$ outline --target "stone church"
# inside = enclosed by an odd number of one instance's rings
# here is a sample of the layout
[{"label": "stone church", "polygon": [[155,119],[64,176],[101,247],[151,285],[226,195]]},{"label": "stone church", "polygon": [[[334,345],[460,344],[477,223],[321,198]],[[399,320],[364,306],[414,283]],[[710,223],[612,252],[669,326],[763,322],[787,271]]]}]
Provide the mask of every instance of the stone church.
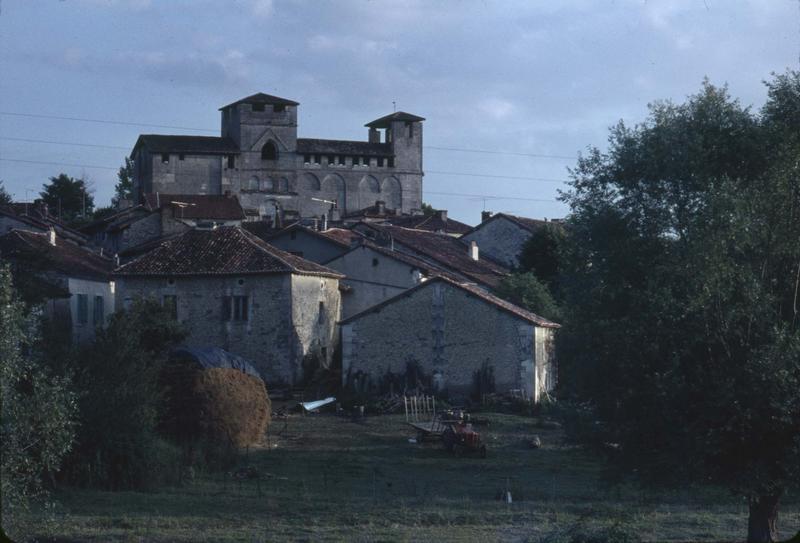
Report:
[{"label": "stone church", "polygon": [[399,111],[370,122],[367,141],[310,139],[297,137],[298,102],[265,94],[258,93],[221,107],[221,137],[156,135],[140,135],[131,154],[134,164],[134,192],[136,203],[142,203],[146,194],[236,194],[248,216],[298,218],[325,217],[334,220],[382,201],[386,207],[403,214],[420,214],[422,202],[422,117]]}]

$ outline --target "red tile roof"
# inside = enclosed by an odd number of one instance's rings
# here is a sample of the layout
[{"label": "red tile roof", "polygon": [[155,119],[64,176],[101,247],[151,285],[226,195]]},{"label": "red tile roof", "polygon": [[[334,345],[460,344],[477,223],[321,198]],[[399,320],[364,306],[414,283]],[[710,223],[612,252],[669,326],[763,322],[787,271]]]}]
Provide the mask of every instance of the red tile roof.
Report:
[{"label": "red tile roof", "polygon": [[169,206],[173,207],[176,218],[207,220],[241,220],[245,219],[245,214],[236,196],[214,195],[180,194],[158,194],[145,194],[145,207],[150,211]]},{"label": "red tile roof", "polygon": [[510,271],[502,265],[482,256],[477,261],[472,259],[468,253],[468,246],[458,239],[447,235],[432,233],[427,231],[410,229],[394,226],[371,223],[361,223],[356,227],[366,227],[377,232],[376,242],[388,244],[390,239],[392,243],[401,245],[412,251],[418,257],[432,262],[448,271],[455,272],[472,280],[490,287],[498,286],[502,278],[509,275]]},{"label": "red tile roof", "polygon": [[416,291],[427,287],[437,282],[441,282],[464,291],[475,297],[517,317],[541,327],[552,328],[560,328],[560,325],[547,319],[495,296],[474,285],[457,282],[445,277],[438,276],[428,280],[391,298],[377,304],[361,312],[342,320],[339,324],[345,324],[358,319],[368,314],[379,310],[411,294]]},{"label": "red tile roof", "polygon": [[220,227],[213,230],[193,229],[165,240],[154,249],[114,270],[117,276],[160,276],[183,275],[187,276],[291,273],[309,275],[316,275],[340,278],[344,276],[333,270],[280,250],[263,241],[256,236],[239,227]]},{"label": "red tile roof", "polygon": [[471,226],[451,218],[443,218],[437,213],[431,215],[401,216],[387,218],[387,223],[397,226],[408,228],[433,232],[442,232],[448,234],[463,234],[471,230]]},{"label": "red tile roof", "polygon": [[14,229],[0,237],[0,255],[5,259],[17,259],[29,261],[36,260],[38,266],[44,271],[55,271],[71,277],[103,281],[107,281],[113,268],[113,263],[111,259],[99,255],[62,238],[57,236],[55,245],[50,244],[50,233],[38,233]]}]

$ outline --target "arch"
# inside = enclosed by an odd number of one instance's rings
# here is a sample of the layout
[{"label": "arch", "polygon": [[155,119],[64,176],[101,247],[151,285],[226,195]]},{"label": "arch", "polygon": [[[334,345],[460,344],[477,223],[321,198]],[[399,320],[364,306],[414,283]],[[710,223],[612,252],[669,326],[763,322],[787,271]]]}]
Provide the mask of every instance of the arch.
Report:
[{"label": "arch", "polygon": [[260,187],[261,192],[262,191],[271,192],[274,190],[274,181],[270,178],[266,178],[261,182]]},{"label": "arch", "polygon": [[258,190],[259,188],[259,180],[258,176],[253,175],[255,176],[250,177],[247,187],[248,190]]},{"label": "arch", "polygon": [[289,192],[289,183],[287,178],[285,177],[281,177],[277,182],[275,189],[277,191],[283,193]]},{"label": "arch", "polygon": [[278,150],[276,144],[272,140],[268,140],[264,145],[261,150],[261,156],[262,160],[278,160]]},{"label": "arch", "polygon": [[393,209],[398,210],[402,209],[402,188],[398,179],[394,177],[387,177],[382,181],[380,189],[381,199],[386,202],[386,207],[389,209]]},{"label": "arch", "polygon": [[359,192],[368,192],[376,194],[380,193],[380,185],[377,179],[371,175],[367,175],[362,178],[359,183]]},{"label": "arch", "polygon": [[346,208],[345,203],[346,195],[344,178],[337,174],[330,174],[323,179],[321,190],[322,198],[329,200],[336,200],[338,208],[344,211]]},{"label": "arch", "polygon": [[321,187],[320,181],[314,174],[310,173],[304,173],[299,179],[298,183],[298,187],[299,191],[320,191]]}]

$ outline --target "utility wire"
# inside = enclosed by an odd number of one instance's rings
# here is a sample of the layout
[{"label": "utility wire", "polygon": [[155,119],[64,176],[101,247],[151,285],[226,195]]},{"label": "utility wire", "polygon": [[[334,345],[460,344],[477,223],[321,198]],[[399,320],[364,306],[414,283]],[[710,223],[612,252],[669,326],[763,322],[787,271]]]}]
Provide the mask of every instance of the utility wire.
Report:
[{"label": "utility wire", "polygon": [[0,158],[0,161],[4,161],[22,163],[36,164],[47,165],[66,166],[84,168],[97,169],[118,170],[120,167],[113,167],[94,165],[80,164],[57,162],[42,161],[26,160],[22,159]]},{"label": "utility wire", "polygon": [[34,143],[50,144],[76,146],[98,148],[117,149],[129,151],[130,147],[117,146],[94,144],[58,141],[31,139],[0,136],[0,140],[17,141],[21,142]]},{"label": "utility wire", "polygon": [[[97,119],[78,117],[70,117],[50,115],[0,111],[0,115],[50,119],[97,123],[128,126],[149,127],[173,129],[212,133],[219,133],[218,129],[211,129],[142,123],[137,123],[104,119]],[[425,149],[441,151],[478,153],[517,156],[571,160],[576,160],[577,156],[516,152],[495,150],[432,146],[424,146]],[[40,140],[27,140],[19,139],[19,141],[26,141],[40,143],[52,143],[70,145],[82,145],[62,142],[52,142]],[[15,139],[13,138],[1,138],[5,139]]]},{"label": "utility wire", "polygon": [[454,175],[471,177],[505,179],[518,180],[527,180],[560,183],[566,183],[570,181],[564,179],[544,178],[530,177],[510,176],[491,174],[468,173],[462,172],[452,172],[429,170],[425,170],[425,173],[448,175]]}]

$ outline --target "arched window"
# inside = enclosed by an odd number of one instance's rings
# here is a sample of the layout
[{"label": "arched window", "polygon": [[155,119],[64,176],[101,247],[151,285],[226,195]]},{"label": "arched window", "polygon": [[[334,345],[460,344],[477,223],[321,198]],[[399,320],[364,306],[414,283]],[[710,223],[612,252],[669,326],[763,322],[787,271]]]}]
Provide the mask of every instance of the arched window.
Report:
[{"label": "arched window", "polygon": [[271,178],[267,178],[263,180],[262,179],[260,190],[263,191],[270,192],[274,191],[274,183],[272,179]]},{"label": "arched window", "polygon": [[261,156],[262,160],[277,160],[278,156],[278,151],[276,146],[274,142],[270,140],[263,146],[261,152]]}]

